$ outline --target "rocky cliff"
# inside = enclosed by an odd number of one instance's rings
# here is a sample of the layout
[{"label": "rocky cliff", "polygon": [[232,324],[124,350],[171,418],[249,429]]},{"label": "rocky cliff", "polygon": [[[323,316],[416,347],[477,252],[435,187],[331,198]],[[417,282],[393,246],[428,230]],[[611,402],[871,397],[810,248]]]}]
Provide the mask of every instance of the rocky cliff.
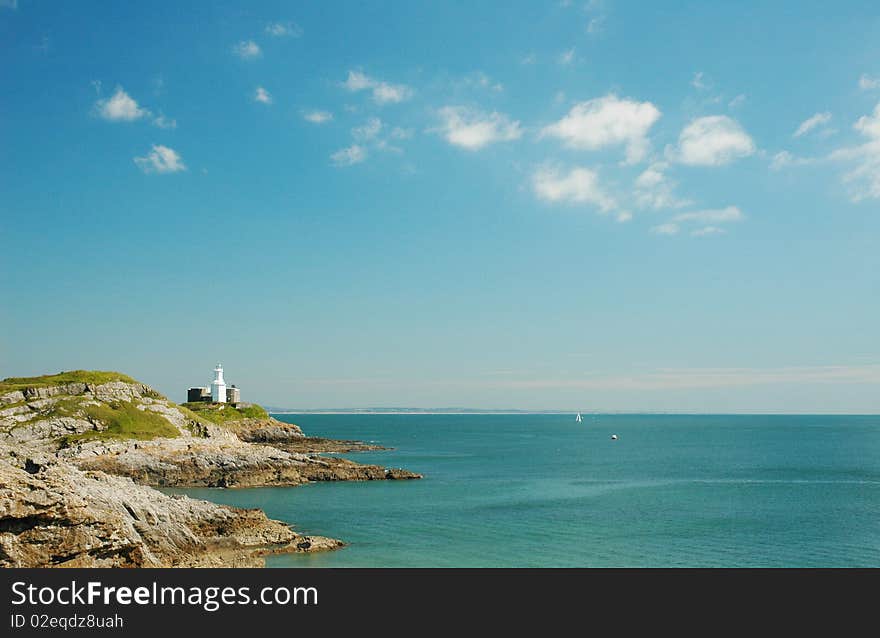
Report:
[{"label": "rocky cliff", "polygon": [[194,411],[173,403],[145,384],[118,380],[96,383],[67,383],[46,387],[27,387],[4,392],[0,381],[0,445],[10,446],[22,453],[51,454],[83,469],[98,470],[129,477],[145,485],[185,487],[238,487],[295,485],[316,480],[369,480],[419,477],[402,470],[388,471],[378,466],[363,466],[345,459],[321,457],[318,452],[374,448],[357,442],[340,442],[306,437],[296,425],[281,422],[268,416],[236,418],[233,408],[224,408],[222,419],[217,410]]},{"label": "rocky cliff", "polygon": [[358,464],[346,459],[319,456],[319,452],[372,448],[357,442],[307,438],[297,426],[272,419],[260,409],[245,411],[241,419],[231,407],[207,412],[176,405],[145,384],[115,373],[77,371],[38,379],[8,379],[0,382],[0,565],[34,566],[53,565],[109,565],[156,566],[160,565],[259,564],[261,554],[272,551],[313,551],[335,548],[342,543],[328,539],[302,537],[258,511],[225,508],[204,502],[168,497],[145,486],[216,487],[290,486],[312,481],[405,479],[421,477],[405,470]]},{"label": "rocky cliff", "polygon": [[267,518],[262,511],[231,508],[185,497],[171,497],[127,479],[98,472],[85,472],[56,459],[23,458],[7,451],[0,460],[0,567],[156,567],[261,566],[266,553],[332,550],[342,545],[339,540],[299,535],[284,524]]}]

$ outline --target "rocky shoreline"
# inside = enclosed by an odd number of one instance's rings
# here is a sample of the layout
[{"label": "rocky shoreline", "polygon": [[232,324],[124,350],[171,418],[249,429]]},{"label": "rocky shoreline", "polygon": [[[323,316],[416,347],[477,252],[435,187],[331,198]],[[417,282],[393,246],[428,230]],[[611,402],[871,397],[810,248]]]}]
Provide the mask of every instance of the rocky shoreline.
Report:
[{"label": "rocky shoreline", "polygon": [[261,510],[226,507],[186,497],[168,496],[127,479],[100,472],[84,472],[66,463],[55,461],[44,462],[13,457],[0,461],[0,567],[199,567],[218,566],[254,567],[263,565],[263,557],[268,554],[327,550],[341,547],[343,542],[333,539],[298,534],[285,524],[269,519]]},{"label": "rocky shoreline", "polygon": [[58,454],[82,470],[95,470],[130,478],[141,484],[158,487],[240,487],[293,486],[315,481],[409,479],[422,477],[406,470],[394,470],[375,465],[362,465],[347,459],[321,456],[315,452],[309,453],[290,452],[272,445],[241,442],[235,435],[216,426],[209,426],[210,437],[202,438],[179,438],[140,442],[129,441],[109,444],[100,442],[84,444],[69,452],[63,450]]},{"label": "rocky shoreline", "polygon": [[339,440],[308,436],[304,434],[298,426],[272,419],[267,423],[265,419],[246,419],[235,423],[228,428],[242,441],[267,445],[291,452],[308,454],[325,453],[341,453],[367,451],[379,451],[392,449],[379,445],[353,440]]},{"label": "rocky shoreline", "polygon": [[[268,519],[262,511],[229,507],[159,492],[154,487],[232,487],[293,486],[313,481],[390,480],[422,478],[411,471],[359,464],[344,458],[320,456],[322,452],[345,452],[383,448],[354,441],[339,441],[305,436],[297,426],[266,417],[242,419],[216,424],[172,403],[146,385],[121,381],[96,384],[83,383],[29,388],[0,393],[0,567],[85,566],[260,566],[268,553],[328,551],[345,545],[339,540],[298,534],[286,524]],[[163,436],[144,435],[156,431]]]}]

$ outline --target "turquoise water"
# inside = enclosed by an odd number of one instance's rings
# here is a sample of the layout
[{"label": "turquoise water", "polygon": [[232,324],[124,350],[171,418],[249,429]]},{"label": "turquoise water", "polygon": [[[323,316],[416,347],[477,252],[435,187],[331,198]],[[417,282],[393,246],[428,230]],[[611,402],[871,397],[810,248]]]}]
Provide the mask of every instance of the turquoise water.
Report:
[{"label": "turquoise water", "polygon": [[289,555],[269,558],[270,567],[325,567],[372,566],[427,567],[503,566],[590,567],[759,566],[782,567],[880,567],[880,417],[794,416],[588,415],[580,425],[569,415],[281,415],[281,419],[299,424],[309,435],[377,441],[396,450],[345,455],[357,461],[406,468],[425,474],[423,481],[310,484],[302,487],[229,490],[186,490],[189,495],[228,504],[263,508],[270,517],[289,522],[299,531],[341,538],[350,544],[340,551],[309,556]]}]

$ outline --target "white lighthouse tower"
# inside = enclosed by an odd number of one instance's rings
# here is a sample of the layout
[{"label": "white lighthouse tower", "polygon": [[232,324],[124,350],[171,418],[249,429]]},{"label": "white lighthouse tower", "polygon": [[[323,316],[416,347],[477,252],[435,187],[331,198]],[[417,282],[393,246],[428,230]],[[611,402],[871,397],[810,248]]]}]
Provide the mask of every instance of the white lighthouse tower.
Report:
[{"label": "white lighthouse tower", "polygon": [[215,376],[211,388],[212,388],[211,395],[212,401],[216,403],[226,403],[226,384],[223,375],[222,365],[218,363],[214,370]]}]

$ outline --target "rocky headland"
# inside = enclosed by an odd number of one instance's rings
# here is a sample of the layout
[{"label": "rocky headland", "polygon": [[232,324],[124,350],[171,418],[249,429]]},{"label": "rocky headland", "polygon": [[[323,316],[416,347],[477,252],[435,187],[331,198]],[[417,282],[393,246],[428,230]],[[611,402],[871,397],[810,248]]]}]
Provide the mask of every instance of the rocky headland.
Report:
[{"label": "rocky headland", "polygon": [[157,492],[153,487],[230,487],[291,486],[313,481],[412,479],[421,475],[319,454],[381,448],[354,441],[336,441],[306,436],[296,425],[276,421],[258,406],[176,405],[148,386],[118,373],[79,371],[31,379],[6,379],[0,383],[0,566],[255,566],[269,553],[319,551],[341,547],[341,541],[298,534],[281,522],[269,520],[261,510],[243,510]]}]

